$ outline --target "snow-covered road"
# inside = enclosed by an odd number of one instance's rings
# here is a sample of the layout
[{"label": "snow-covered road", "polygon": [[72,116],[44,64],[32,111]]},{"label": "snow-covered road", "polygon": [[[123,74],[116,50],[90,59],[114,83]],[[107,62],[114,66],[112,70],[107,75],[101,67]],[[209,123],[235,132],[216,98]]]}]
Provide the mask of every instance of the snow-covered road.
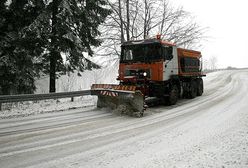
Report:
[{"label": "snow-covered road", "polygon": [[248,70],[237,70],[233,71],[223,71],[211,73],[204,79],[205,89],[203,96],[190,100],[180,100],[178,104],[174,106],[165,106],[153,107],[147,110],[143,118],[135,118],[113,114],[105,110],[98,110],[93,107],[72,109],[70,110],[51,113],[33,115],[28,117],[5,119],[0,120],[0,168],[19,167],[79,167],[86,168],[109,167],[116,168],[120,167],[129,168],[191,167],[248,167]]}]

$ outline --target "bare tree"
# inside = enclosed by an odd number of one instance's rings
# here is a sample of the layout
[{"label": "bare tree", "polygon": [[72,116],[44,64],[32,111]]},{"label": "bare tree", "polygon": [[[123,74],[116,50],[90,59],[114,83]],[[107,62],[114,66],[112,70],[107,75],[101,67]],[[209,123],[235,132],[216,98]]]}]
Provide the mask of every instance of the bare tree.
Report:
[{"label": "bare tree", "polygon": [[203,69],[204,71],[208,71],[209,69],[209,61],[206,59],[204,59],[203,62]]},{"label": "bare tree", "polygon": [[160,34],[163,39],[173,42],[182,47],[189,48],[199,46],[201,40],[204,36],[204,28],[202,28],[195,22],[193,17],[188,12],[184,11],[182,7],[176,9],[169,5],[168,0],[127,0],[123,1],[119,0],[109,0],[108,3],[113,12],[108,18],[104,25],[102,25],[102,35],[101,37],[104,41],[103,45],[99,48],[98,48],[96,53],[102,55],[103,53],[107,55],[119,55],[120,51],[120,44],[127,40],[135,39],[135,40],[148,38],[151,37],[155,37],[155,35]]},{"label": "bare tree", "polygon": [[209,66],[210,70],[216,70],[217,68],[217,62],[218,60],[216,56],[213,56],[209,58]]}]

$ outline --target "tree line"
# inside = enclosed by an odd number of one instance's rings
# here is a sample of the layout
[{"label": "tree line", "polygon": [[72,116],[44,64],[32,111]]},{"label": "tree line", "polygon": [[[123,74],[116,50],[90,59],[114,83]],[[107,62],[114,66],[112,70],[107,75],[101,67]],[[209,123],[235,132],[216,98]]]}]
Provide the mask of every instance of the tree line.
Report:
[{"label": "tree line", "polygon": [[176,9],[170,6],[167,0],[2,0],[0,3],[0,94],[9,94],[32,93],[35,91],[35,79],[39,78],[41,74],[46,74],[50,76],[49,92],[56,92],[55,83],[58,76],[62,73],[75,70],[80,71],[99,67],[85,57],[84,53],[88,53],[89,56],[98,55],[120,55],[120,44],[125,41],[132,40],[143,39],[156,34],[161,34],[163,38],[176,43],[180,46],[191,47],[199,43],[203,36],[204,30],[195,22],[190,14],[181,8]]}]

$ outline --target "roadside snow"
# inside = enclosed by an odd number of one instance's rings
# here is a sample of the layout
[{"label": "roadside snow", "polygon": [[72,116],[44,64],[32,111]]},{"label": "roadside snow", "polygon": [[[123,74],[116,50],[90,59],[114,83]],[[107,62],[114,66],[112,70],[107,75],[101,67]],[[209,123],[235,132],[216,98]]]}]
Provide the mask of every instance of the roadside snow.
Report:
[{"label": "roadside snow", "polygon": [[1,111],[0,112],[0,119],[8,118],[21,117],[45,113],[57,112],[71,109],[88,107],[89,106],[95,106],[96,104],[97,98],[92,96],[83,96],[85,97],[80,97],[74,98],[74,99],[73,103],[70,98],[61,99],[57,100],[45,100],[34,102],[33,101],[14,103],[4,103],[2,106],[3,110]]}]

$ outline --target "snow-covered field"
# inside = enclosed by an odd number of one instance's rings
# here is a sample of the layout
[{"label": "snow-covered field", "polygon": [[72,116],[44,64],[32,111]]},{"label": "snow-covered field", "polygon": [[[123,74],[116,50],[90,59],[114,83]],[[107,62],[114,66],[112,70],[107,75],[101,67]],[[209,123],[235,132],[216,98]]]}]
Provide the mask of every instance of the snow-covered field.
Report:
[{"label": "snow-covered field", "polygon": [[229,168],[237,167],[248,168],[248,70],[237,70],[233,71],[223,71],[211,73],[204,79],[205,85],[205,91],[203,95],[192,100],[180,100],[178,104],[174,106],[162,106],[149,108],[146,112],[144,118],[135,118],[113,114],[105,109],[101,110],[97,109],[93,106],[84,107],[46,113],[40,113],[24,117],[5,118],[0,120],[0,167],[6,168],[11,167],[25,167],[42,168],[46,167],[97,168],[140,168],[195,167],[218,167],[222,168],[231,167]]}]

